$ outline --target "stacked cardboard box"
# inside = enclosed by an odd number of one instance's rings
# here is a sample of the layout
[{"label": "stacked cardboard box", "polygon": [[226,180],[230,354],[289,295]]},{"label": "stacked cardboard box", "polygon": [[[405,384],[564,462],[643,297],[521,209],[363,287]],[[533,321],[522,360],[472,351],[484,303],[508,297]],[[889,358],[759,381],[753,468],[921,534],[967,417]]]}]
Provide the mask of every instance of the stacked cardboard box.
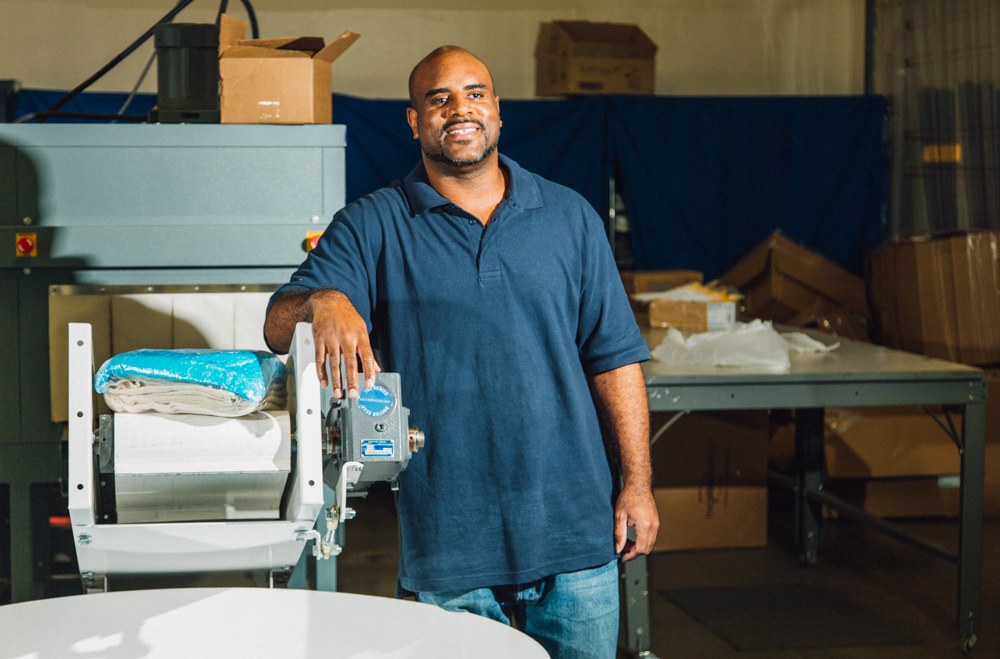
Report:
[{"label": "stacked cardboard box", "polygon": [[997,232],[982,231],[931,238],[917,238],[889,243],[870,255],[870,286],[880,342],[889,346],[934,357],[976,365],[1000,363],[1000,257]]},{"label": "stacked cardboard box", "polygon": [[639,27],[634,25],[583,21],[553,21],[541,24],[536,47],[536,95],[541,96],[562,96],[586,94],[653,94],[655,89],[655,55],[658,48]]},{"label": "stacked cardboard box", "polygon": [[667,291],[687,284],[703,282],[702,272],[687,270],[668,270],[666,271],[621,271],[620,275],[638,324],[642,327],[676,327],[687,330],[704,331],[718,328],[710,321],[725,312],[730,319],[727,326],[731,325],[735,312],[735,305],[728,303],[729,308],[720,310],[712,308],[722,306],[693,302],[640,301],[634,298],[635,294]]},{"label": "stacked cardboard box", "polygon": [[678,286],[693,282],[703,283],[703,274],[697,271],[687,270],[663,270],[659,271],[623,271],[619,272],[626,293],[630,296],[636,293],[642,293],[669,290]]},{"label": "stacked cardboard box", "polygon": [[[769,420],[767,411],[689,413],[670,426],[652,447],[654,494],[660,518],[660,529],[653,551],[764,546],[767,540],[767,451]],[[655,413],[653,417],[653,432],[673,417],[668,413]]]},{"label": "stacked cardboard box", "polygon": [[748,318],[759,318],[797,327],[818,329],[851,339],[867,340],[868,305],[864,281],[828,260],[788,239],[779,232],[775,232],[745,256],[720,279],[722,283],[735,287],[745,296],[741,306],[741,315]]},{"label": "stacked cardboard box", "polygon": [[315,124],[330,123],[332,119],[331,64],[359,38],[359,34],[347,30],[328,45],[321,37],[293,37],[270,39],[245,39],[247,22],[223,13],[220,24],[221,123],[252,124],[266,123],[279,124]]},{"label": "stacked cardboard box", "polygon": [[[865,408],[828,408],[825,417],[824,448],[826,489],[869,513],[886,517],[949,517],[957,515],[960,460],[957,447],[932,417],[919,407],[869,407]],[[769,460],[775,468],[786,469],[790,466],[794,450],[794,428],[790,424],[772,428]],[[961,433],[961,416],[953,412],[950,417],[957,433]],[[939,419],[946,424],[945,418],[939,414]]]}]

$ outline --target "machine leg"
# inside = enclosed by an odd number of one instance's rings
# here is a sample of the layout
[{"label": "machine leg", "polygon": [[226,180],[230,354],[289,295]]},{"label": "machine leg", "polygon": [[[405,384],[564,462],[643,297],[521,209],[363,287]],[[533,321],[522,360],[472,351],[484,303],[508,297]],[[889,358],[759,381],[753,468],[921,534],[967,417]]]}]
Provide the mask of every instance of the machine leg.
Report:
[{"label": "machine leg", "polygon": [[650,644],[647,557],[643,555],[620,566],[620,577],[624,583],[622,594],[624,617],[624,633],[626,640],[626,648],[631,656],[647,659],[657,659],[649,650]]},{"label": "machine leg", "polygon": [[960,513],[958,581],[958,607],[957,616],[961,649],[967,653],[975,645],[980,622],[982,563],[982,527],[984,476],[986,408],[984,399],[964,406],[962,431],[963,437],[961,456]]},{"label": "machine leg", "polygon": [[11,594],[13,603],[41,599],[44,592],[44,584],[35,580],[34,522],[30,483],[14,482],[10,486],[11,569]]},{"label": "machine leg", "polygon": [[810,565],[815,565],[820,538],[820,510],[818,505],[808,501],[806,493],[810,490],[816,490],[822,488],[822,474],[824,463],[823,434],[824,418],[824,408],[802,408],[795,411],[795,470],[796,478],[795,501],[795,540],[801,562]]},{"label": "machine leg", "polygon": [[59,481],[60,448],[58,443],[16,444],[0,444],[0,480],[9,484],[10,505],[11,573],[11,601],[15,603],[39,599],[44,596],[48,573],[48,558],[41,551],[47,539],[36,538],[36,530],[48,529],[48,509],[42,510],[39,502],[32,500],[32,483],[55,483]]},{"label": "machine leg", "polygon": [[[337,557],[333,556],[325,560],[317,560],[312,553],[312,545],[308,543],[288,582],[288,588],[295,589],[306,589],[333,592],[337,591]],[[324,510],[337,503],[334,491],[324,484]],[[327,533],[325,514],[321,514],[314,527],[321,537]],[[343,547],[343,537],[344,525],[340,525],[337,531],[335,542]]]}]

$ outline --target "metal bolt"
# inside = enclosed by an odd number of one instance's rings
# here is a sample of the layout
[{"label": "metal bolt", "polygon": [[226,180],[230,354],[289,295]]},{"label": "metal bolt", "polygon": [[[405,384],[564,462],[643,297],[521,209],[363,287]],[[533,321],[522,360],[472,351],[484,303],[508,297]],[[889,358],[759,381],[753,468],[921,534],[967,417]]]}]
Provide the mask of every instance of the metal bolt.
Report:
[{"label": "metal bolt", "polygon": [[23,270],[23,274],[26,275],[30,275],[31,273],[31,269],[29,268],[24,268]]},{"label": "metal bolt", "polygon": [[26,225],[31,225],[33,221],[31,217],[27,216],[23,218],[23,224]]},{"label": "metal bolt", "polygon": [[377,423],[375,426],[375,430],[378,432],[384,432],[386,428],[386,424],[384,423]]},{"label": "metal bolt", "polygon": [[311,216],[310,221],[313,223],[319,223],[320,219],[320,215],[315,215]]}]

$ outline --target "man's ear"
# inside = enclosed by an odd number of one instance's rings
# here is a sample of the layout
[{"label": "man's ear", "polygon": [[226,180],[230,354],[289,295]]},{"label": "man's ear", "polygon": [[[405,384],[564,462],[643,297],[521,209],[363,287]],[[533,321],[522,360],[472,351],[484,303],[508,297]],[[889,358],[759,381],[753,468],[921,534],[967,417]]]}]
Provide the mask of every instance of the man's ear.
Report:
[{"label": "man's ear", "polygon": [[406,111],[407,115],[407,121],[412,130],[414,139],[419,139],[419,134],[417,124],[417,113],[415,109],[411,107],[407,107]]}]

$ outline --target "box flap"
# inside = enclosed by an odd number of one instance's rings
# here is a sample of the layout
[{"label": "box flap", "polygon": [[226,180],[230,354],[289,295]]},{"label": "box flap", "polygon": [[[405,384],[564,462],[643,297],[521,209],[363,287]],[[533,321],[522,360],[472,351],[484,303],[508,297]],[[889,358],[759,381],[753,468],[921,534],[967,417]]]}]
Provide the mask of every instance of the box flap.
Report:
[{"label": "box flap", "polygon": [[361,34],[347,30],[325,47],[315,54],[314,58],[329,62],[333,62],[359,38]]},{"label": "box flap", "polygon": [[257,46],[234,46],[231,48],[227,48],[226,52],[222,53],[222,59],[253,58],[289,58],[308,59],[312,58],[312,54],[301,50],[276,50],[273,48],[261,48]]},{"label": "box flap", "polygon": [[579,56],[608,57],[650,58],[654,56],[658,47],[638,26],[629,24],[582,21],[554,21],[553,24],[566,35],[570,44],[571,54]]},{"label": "box flap", "polygon": [[313,55],[309,52],[293,50],[282,50],[252,46],[237,45],[226,49],[221,56],[223,59],[248,58],[299,58],[310,59]]},{"label": "box flap", "polygon": [[750,288],[759,277],[774,277],[778,273],[796,280],[856,313],[867,316],[868,308],[864,283],[861,279],[821,256],[795,243],[776,231],[742,258],[720,278],[722,282],[741,289]]},{"label": "box flap", "polygon": [[224,13],[220,17],[219,51],[220,55],[227,49],[237,45],[239,41],[245,38],[248,22],[229,15]]},{"label": "box flap", "polygon": [[238,45],[284,50],[306,51],[310,53],[316,53],[324,48],[325,42],[322,37],[301,36],[297,37],[290,37],[259,39],[241,39]]}]

